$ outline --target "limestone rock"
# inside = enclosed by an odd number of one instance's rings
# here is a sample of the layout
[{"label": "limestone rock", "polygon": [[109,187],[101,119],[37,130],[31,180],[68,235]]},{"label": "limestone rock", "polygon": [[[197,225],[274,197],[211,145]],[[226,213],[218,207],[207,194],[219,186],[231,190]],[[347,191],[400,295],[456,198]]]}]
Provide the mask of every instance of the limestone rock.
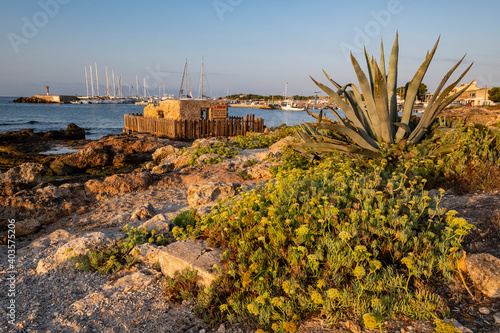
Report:
[{"label": "limestone rock", "polygon": [[197,162],[200,164],[207,164],[207,161],[211,159],[219,157],[219,155],[211,153],[207,153],[198,157]]},{"label": "limestone rock", "polygon": [[225,142],[228,140],[221,140],[217,138],[213,137],[211,138],[204,138],[198,139],[193,142],[192,147],[200,147],[200,148],[212,145],[218,142]]},{"label": "limestone rock", "polygon": [[148,220],[142,224],[138,227],[139,229],[145,227],[148,232],[150,232],[155,229],[157,233],[163,233],[165,234],[170,232],[171,230],[175,225],[168,219],[162,214],[157,214],[152,218]]},{"label": "limestone rock", "polygon": [[247,174],[252,178],[250,179],[263,179],[261,178],[267,179],[272,178],[272,175],[269,169],[271,167],[271,163],[267,162],[265,162],[253,166],[248,168],[245,170]]},{"label": "limestone rock", "polygon": [[274,155],[270,150],[267,150],[262,152],[257,155],[258,159],[262,161],[265,161],[275,156]]},{"label": "limestone rock", "polygon": [[190,166],[189,162],[190,164],[191,157],[186,155],[183,155],[178,157],[173,161],[176,170],[180,170],[182,169]]},{"label": "limestone rock", "polygon": [[37,253],[42,250],[51,246],[57,246],[62,243],[67,243],[73,235],[62,229],[60,229],[55,231],[48,235],[38,238],[29,244],[27,247],[19,249],[18,254],[24,254],[28,252]]},{"label": "limestone rock", "polygon": [[41,225],[40,221],[36,219],[27,219],[29,220],[18,221],[16,222],[15,227],[16,236],[26,236],[36,232]]},{"label": "limestone rock", "polygon": [[155,163],[150,161],[151,162],[147,162],[144,166],[143,169],[149,171],[150,171],[155,167]]},{"label": "limestone rock", "polygon": [[167,146],[163,147],[162,147],[156,150],[152,155],[154,161],[157,162],[162,161],[164,158],[169,157],[173,155],[175,156],[175,154],[180,150],[170,145]]},{"label": "limestone rock", "polygon": [[104,244],[111,239],[108,236],[101,232],[94,232],[72,240],[58,248],[55,253],[39,261],[36,270],[38,274],[43,274],[51,270],[55,269],[59,270],[74,267],[75,263],[68,260],[72,257],[85,254],[87,249],[92,249]]},{"label": "limestone rock", "polygon": [[76,140],[85,139],[85,129],[82,128],[73,123],[71,123],[67,126],[66,130],[55,130],[46,132],[44,136],[47,138],[58,140]]},{"label": "limestone rock", "polygon": [[5,173],[0,175],[0,195],[11,195],[23,189],[28,189],[34,187],[42,182],[43,176],[46,174],[47,170],[43,165],[34,163],[25,163],[23,164],[12,168]]},{"label": "limestone rock", "polygon": [[220,200],[237,195],[237,189],[241,185],[238,183],[208,182],[210,183],[192,185],[188,188],[187,197],[188,204],[194,208],[206,206],[214,203],[218,200]]},{"label": "limestone rock", "polygon": [[111,164],[112,160],[110,149],[101,143],[96,143],[93,145],[87,147],[67,156],[62,157],[60,161],[65,164],[75,169],[82,169],[102,167]]},{"label": "limestone rock", "polygon": [[485,307],[480,307],[478,310],[481,314],[488,315],[492,312],[491,311],[489,308]]},{"label": "limestone rock", "polygon": [[211,212],[212,208],[212,206],[203,206],[198,208],[196,214],[201,216],[203,215],[207,215]]},{"label": "limestone rock", "polygon": [[288,136],[284,138],[275,143],[269,147],[271,152],[276,156],[280,156],[281,155],[284,148],[289,145],[295,142],[296,138],[292,136]]},{"label": "limestone rock", "polygon": [[59,159],[54,159],[50,164],[49,169],[49,173],[52,175],[68,175],[74,172],[74,168],[73,167],[66,164],[63,160]]},{"label": "limestone rock", "polygon": [[475,286],[485,295],[492,298],[500,298],[500,259],[499,259],[489,254],[482,253],[484,254],[476,254],[468,255],[465,260],[465,264],[469,275]]},{"label": "limestone rock", "polygon": [[131,254],[137,256],[137,260],[140,261],[151,264],[153,265],[159,261],[159,254],[161,250],[155,245],[153,244],[145,243],[137,246],[132,249]]},{"label": "limestone rock", "polygon": [[496,324],[499,325],[500,325],[500,312],[498,312],[494,314],[494,319]]},{"label": "limestone rock", "polygon": [[88,307],[92,306],[94,307],[98,306],[108,298],[109,294],[106,294],[102,292],[94,292],[77,301],[70,305],[73,311],[82,311]]},{"label": "limestone rock", "polygon": [[161,174],[165,174],[171,172],[175,169],[175,164],[171,163],[161,163],[161,164],[152,168],[151,171],[152,173]]},{"label": "limestone rock", "polygon": [[456,320],[454,319],[444,319],[444,322],[448,323],[452,323],[454,325],[455,329],[459,331],[459,332],[466,333],[473,333],[473,331],[468,328],[464,326]]},{"label": "limestone rock", "polygon": [[143,172],[135,174],[118,174],[108,177],[101,181],[93,179],[88,181],[85,185],[85,190],[88,195],[95,195],[99,194],[104,195],[112,195],[128,193],[147,188],[151,182],[151,176],[149,172]]},{"label": "limestone rock", "polygon": [[132,220],[137,220],[135,219],[141,220],[145,220],[149,219],[157,214],[153,206],[149,203],[145,205],[134,211],[131,217]]},{"label": "limestone rock", "polygon": [[183,241],[173,243],[163,248],[160,252],[159,257],[159,261],[162,273],[167,276],[174,276],[174,273],[186,269],[197,270],[200,278],[200,283],[205,286],[209,286],[216,278],[217,272],[213,265],[217,265],[219,268],[223,268],[220,260],[221,250],[214,248],[208,247],[203,243],[189,242]]},{"label": "limestone rock", "polygon": [[155,280],[155,276],[145,274],[141,272],[134,272],[134,273],[126,275],[120,278],[113,283],[106,285],[103,289],[104,292],[109,291],[115,292],[141,288],[145,287],[151,284]]}]

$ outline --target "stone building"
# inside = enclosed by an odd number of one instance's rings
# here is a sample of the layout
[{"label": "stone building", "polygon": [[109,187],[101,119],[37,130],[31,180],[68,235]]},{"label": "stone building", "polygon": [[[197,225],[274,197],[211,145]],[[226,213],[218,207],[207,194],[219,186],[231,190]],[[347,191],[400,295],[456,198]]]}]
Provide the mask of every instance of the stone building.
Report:
[{"label": "stone building", "polygon": [[144,109],[144,117],[163,118],[177,120],[197,120],[206,119],[210,120],[219,119],[226,119],[228,116],[228,109],[226,101],[216,100],[204,100],[182,99],[178,99],[176,100],[165,100],[158,103],[147,105]]}]

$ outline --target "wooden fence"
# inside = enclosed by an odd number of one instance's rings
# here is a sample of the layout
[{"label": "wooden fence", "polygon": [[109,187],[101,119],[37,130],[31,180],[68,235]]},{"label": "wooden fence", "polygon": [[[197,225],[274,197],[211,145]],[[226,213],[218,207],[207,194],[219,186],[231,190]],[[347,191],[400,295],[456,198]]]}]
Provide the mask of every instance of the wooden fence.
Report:
[{"label": "wooden fence", "polygon": [[176,120],[160,118],[147,117],[137,114],[124,114],[124,121],[125,131],[127,131],[152,134],[158,136],[174,139],[193,139],[222,136],[226,137],[240,135],[246,135],[247,132],[264,132],[264,120],[261,118],[257,118],[253,115],[248,115],[244,118],[240,117],[229,117],[228,119],[206,120]]}]

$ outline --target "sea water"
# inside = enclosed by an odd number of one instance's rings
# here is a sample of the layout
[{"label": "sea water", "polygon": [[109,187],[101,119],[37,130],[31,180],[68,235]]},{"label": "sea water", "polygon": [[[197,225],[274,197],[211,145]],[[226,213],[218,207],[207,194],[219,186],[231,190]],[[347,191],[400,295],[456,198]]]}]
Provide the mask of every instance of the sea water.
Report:
[{"label": "sea water", "polygon": [[[74,123],[80,127],[85,128],[87,132],[86,138],[95,140],[110,134],[121,134],[124,127],[124,114],[143,113],[144,106],[139,106],[132,104],[44,104],[10,103],[17,97],[0,97],[0,133],[31,128],[36,132],[45,132],[51,130],[64,130],[69,123]],[[285,124],[290,126],[300,124],[304,122],[314,122],[315,120],[304,111],[267,110],[255,108],[247,108],[229,107],[229,116],[244,116],[248,114],[253,114],[259,118],[263,118],[265,126],[273,127]]]}]

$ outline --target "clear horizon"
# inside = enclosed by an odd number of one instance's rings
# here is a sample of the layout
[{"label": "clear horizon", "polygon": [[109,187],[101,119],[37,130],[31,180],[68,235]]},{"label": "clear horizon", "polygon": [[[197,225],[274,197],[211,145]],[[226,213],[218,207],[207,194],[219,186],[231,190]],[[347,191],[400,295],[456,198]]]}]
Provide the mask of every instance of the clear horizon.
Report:
[{"label": "clear horizon", "polygon": [[185,60],[188,59],[193,91],[196,96],[202,56],[212,97],[243,93],[281,96],[288,81],[288,95],[311,95],[320,90],[310,79],[309,75],[324,83],[328,82],[322,73],[323,68],[339,84],[358,83],[348,55],[351,50],[360,63],[364,64],[363,44],[370,55],[380,58],[380,41],[383,37],[387,62],[396,32],[399,36],[400,51],[398,87],[410,80],[440,35],[441,40],[431,66],[423,81],[432,92],[446,72],[466,53],[466,59],[456,72],[461,72],[473,61],[474,65],[463,83],[477,80],[479,86],[500,86],[500,45],[495,42],[500,26],[496,16],[500,7],[498,2],[476,1],[472,9],[470,3],[462,0],[437,2],[404,0],[362,1],[349,5],[336,1],[317,0],[309,1],[281,1],[265,2],[261,0],[160,1],[154,0],[140,2],[124,1],[30,0],[6,3],[0,15],[2,64],[0,68],[0,96],[28,96],[45,93],[45,86],[49,85],[51,94],[86,95],[84,67],[98,65],[101,96],[106,82],[105,66],[117,76],[123,75],[123,93],[136,92],[136,74],[141,88],[144,78],[150,94],[158,94],[158,87],[170,94],[178,94]]}]

